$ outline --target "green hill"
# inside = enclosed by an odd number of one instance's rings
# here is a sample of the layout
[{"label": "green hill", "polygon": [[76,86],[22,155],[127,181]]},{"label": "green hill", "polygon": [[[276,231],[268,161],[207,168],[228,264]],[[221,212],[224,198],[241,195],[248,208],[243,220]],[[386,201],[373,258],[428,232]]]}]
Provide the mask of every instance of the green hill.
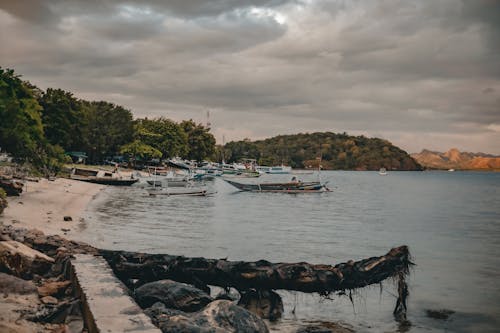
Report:
[{"label": "green hill", "polygon": [[378,170],[383,167],[389,170],[422,170],[421,166],[403,150],[393,145],[389,141],[377,138],[368,138],[364,136],[350,136],[345,133],[339,134],[328,132],[317,132],[315,133],[303,133],[292,135],[281,135],[263,140],[254,141],[246,140],[229,142],[222,148],[225,159],[229,162],[239,161],[243,159],[256,159],[260,165],[278,165],[282,164],[289,165],[295,168],[317,168],[321,156],[321,164],[323,169],[338,170]]}]

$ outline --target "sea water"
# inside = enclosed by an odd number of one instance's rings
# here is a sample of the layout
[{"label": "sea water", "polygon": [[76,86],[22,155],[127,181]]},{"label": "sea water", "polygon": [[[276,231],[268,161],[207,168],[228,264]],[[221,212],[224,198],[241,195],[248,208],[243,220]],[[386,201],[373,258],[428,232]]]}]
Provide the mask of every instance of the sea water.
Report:
[{"label": "sea water", "polygon": [[[339,322],[360,332],[494,332],[500,331],[500,173],[466,172],[389,172],[385,177],[373,172],[330,171],[321,173],[322,180],[327,182],[333,192],[318,194],[289,194],[240,192],[219,178],[207,185],[218,192],[211,197],[181,197],[149,196],[141,184],[128,188],[110,187],[91,204],[81,231],[81,238],[99,247],[136,251],[252,261],[262,259],[277,262],[301,262],[332,264],[382,255],[395,246],[408,245],[416,265],[408,279],[410,290],[408,318],[413,325],[409,328],[399,327],[391,314],[396,300],[396,288],[392,281],[356,291],[351,302],[350,297],[332,295],[329,300],[316,294],[279,291],[284,300],[285,312],[282,320],[270,326],[273,331],[288,331],[306,323],[324,321]],[[426,310],[454,310],[448,321],[426,317]],[[267,175],[260,179],[243,181],[277,181],[290,180],[292,175]],[[314,180],[317,174],[297,176],[305,180]]]}]

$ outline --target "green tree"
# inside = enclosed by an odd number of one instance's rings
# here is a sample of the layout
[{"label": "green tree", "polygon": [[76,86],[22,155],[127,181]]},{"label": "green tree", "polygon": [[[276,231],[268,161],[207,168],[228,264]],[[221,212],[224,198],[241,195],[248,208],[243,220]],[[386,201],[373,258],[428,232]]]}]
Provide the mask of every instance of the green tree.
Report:
[{"label": "green tree", "polygon": [[83,144],[91,162],[101,162],[108,156],[114,155],[119,152],[120,147],[132,141],[133,131],[133,123],[131,111],[120,106],[103,101],[97,102],[82,102],[83,121],[84,125],[82,129]]},{"label": "green tree", "polygon": [[82,138],[83,122],[84,118],[82,112],[81,102],[74,97],[72,93],[59,89],[54,89],[50,88],[38,98],[39,103],[43,108],[41,112],[45,135],[48,140],[51,144],[57,144],[67,150],[81,150],[83,145]]},{"label": "green tree", "polygon": [[178,156],[185,156],[188,151],[187,143],[188,137],[180,125],[169,119],[161,117],[160,118],[150,119],[146,118],[142,119],[137,119],[135,133],[142,142],[153,147],[161,152],[163,159]]},{"label": "green tree", "polygon": [[3,149],[18,158],[26,158],[30,156],[44,139],[43,127],[40,115],[41,108],[28,85],[24,82],[10,69],[5,70],[0,67],[0,144]]},{"label": "green tree", "polygon": [[213,135],[209,132],[209,128],[204,127],[202,124],[197,124],[192,120],[187,120],[180,123],[181,128],[183,129],[187,136],[187,147],[188,149],[187,154],[185,157],[190,160],[202,161],[203,160],[214,155],[215,151],[215,147],[216,141]]},{"label": "green tree", "polygon": [[42,108],[35,97],[39,90],[35,87],[27,82],[22,81],[19,76],[15,74],[13,70],[0,68],[0,147],[9,153],[18,160],[26,161],[32,163],[38,169],[44,172],[46,176],[53,174],[58,171],[64,158],[60,147],[51,145],[45,138],[43,128],[41,116],[40,112]]},{"label": "green tree", "polygon": [[155,158],[161,158],[162,154],[161,152],[153,147],[142,142],[138,140],[135,140],[132,142],[122,146],[119,153],[130,156],[134,163],[138,160],[143,160],[141,161],[149,160]]},{"label": "green tree", "polygon": [[225,155],[228,155],[227,161],[231,163],[233,162],[237,162],[243,159],[253,159],[258,160],[262,157],[258,147],[256,143],[251,142],[249,139],[246,139],[241,141],[233,141],[226,144],[225,149],[229,152]]}]

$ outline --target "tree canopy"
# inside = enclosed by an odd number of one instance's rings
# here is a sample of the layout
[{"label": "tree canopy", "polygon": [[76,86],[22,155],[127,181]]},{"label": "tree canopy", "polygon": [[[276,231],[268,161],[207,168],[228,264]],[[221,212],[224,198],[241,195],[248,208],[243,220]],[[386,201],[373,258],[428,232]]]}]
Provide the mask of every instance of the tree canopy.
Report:
[{"label": "tree canopy", "polygon": [[10,69],[4,69],[0,68],[0,147],[18,160],[26,161],[32,163],[47,175],[57,172],[63,159],[62,149],[58,146],[54,146],[49,143],[45,137],[41,114],[42,107],[38,102],[36,96],[38,92],[37,88],[28,83],[23,81]]}]

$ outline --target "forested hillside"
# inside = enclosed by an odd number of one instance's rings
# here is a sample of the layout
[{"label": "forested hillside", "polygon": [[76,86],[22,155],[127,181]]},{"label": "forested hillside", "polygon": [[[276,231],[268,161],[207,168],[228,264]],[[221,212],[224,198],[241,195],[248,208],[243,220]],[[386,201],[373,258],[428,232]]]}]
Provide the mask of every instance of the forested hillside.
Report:
[{"label": "forested hillside", "polygon": [[226,160],[230,162],[248,158],[257,160],[260,165],[277,165],[282,164],[289,165],[295,168],[318,168],[319,158],[323,169],[359,170],[378,170],[383,167],[389,170],[421,170],[421,166],[404,151],[385,140],[377,138],[368,138],[364,136],[351,136],[345,133],[339,134],[328,132],[319,132],[315,133],[302,133],[294,135],[282,135],[263,140],[255,141],[246,140],[226,143],[222,151]]}]

